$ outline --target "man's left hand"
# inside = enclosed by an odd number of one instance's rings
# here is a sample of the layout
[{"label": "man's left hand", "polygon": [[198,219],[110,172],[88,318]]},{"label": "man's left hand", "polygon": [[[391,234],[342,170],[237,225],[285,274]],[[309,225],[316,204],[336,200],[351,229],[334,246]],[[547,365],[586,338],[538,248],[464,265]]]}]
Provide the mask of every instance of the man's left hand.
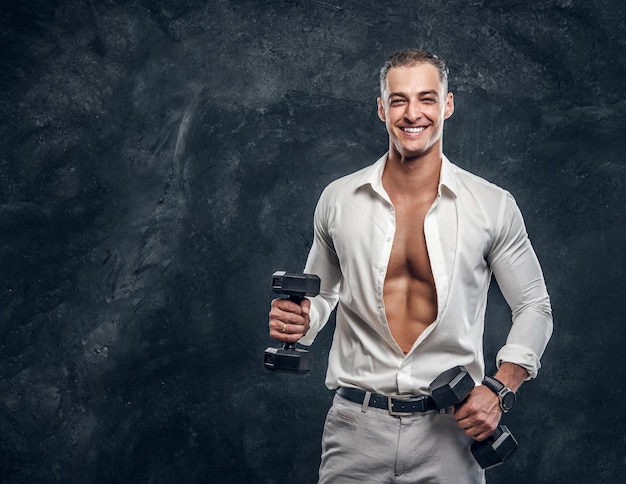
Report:
[{"label": "man's left hand", "polygon": [[485,386],[479,385],[472,390],[469,396],[463,404],[455,408],[454,415],[459,427],[464,430],[466,434],[475,440],[480,441],[484,440],[495,430],[499,423],[502,413],[497,395]]}]

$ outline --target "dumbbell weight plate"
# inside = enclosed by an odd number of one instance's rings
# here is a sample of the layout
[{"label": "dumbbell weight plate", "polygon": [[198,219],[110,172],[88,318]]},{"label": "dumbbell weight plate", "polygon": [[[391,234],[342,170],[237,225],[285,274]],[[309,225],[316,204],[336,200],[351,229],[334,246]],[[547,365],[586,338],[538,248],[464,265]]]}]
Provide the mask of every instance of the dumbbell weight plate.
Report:
[{"label": "dumbbell weight plate", "polygon": [[443,372],[433,381],[429,387],[431,395],[438,409],[446,408],[461,403],[476,385],[464,366],[457,366]]},{"label": "dumbbell weight plate", "polygon": [[496,429],[488,438],[482,441],[473,443],[471,447],[471,451],[475,459],[483,469],[488,469],[501,464],[515,451],[518,445],[517,441],[509,430],[505,425],[499,425]]}]

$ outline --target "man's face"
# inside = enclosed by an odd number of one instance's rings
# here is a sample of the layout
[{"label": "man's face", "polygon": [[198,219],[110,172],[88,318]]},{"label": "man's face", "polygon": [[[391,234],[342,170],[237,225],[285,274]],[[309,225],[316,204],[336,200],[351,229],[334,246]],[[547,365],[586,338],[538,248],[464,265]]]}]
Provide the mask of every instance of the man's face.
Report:
[{"label": "man's face", "polygon": [[451,116],[454,110],[453,94],[444,92],[437,69],[429,63],[421,63],[411,67],[395,67],[388,71],[386,88],[378,99],[378,114],[380,119],[385,122],[390,139],[390,150],[404,159],[414,159],[432,153],[440,156],[442,151],[442,140],[444,120]]}]

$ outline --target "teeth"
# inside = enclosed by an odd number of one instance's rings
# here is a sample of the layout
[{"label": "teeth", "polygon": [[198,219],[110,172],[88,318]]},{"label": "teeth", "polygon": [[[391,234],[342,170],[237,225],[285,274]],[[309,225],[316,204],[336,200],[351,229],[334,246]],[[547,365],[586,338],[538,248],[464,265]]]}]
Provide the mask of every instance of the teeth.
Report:
[{"label": "teeth", "polygon": [[418,133],[426,129],[426,127],[404,127],[403,130],[410,133]]}]

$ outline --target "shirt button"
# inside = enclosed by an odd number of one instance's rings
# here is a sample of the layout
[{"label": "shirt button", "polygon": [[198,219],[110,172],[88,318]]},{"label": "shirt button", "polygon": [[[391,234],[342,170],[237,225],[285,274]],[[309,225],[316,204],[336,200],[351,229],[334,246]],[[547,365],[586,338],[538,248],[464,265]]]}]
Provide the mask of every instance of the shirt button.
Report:
[{"label": "shirt button", "polygon": [[391,242],[391,237],[387,237],[386,241],[387,239],[387,242]]},{"label": "shirt button", "polygon": [[385,271],[385,267],[381,266],[379,269],[379,273],[381,273],[381,274]]}]

